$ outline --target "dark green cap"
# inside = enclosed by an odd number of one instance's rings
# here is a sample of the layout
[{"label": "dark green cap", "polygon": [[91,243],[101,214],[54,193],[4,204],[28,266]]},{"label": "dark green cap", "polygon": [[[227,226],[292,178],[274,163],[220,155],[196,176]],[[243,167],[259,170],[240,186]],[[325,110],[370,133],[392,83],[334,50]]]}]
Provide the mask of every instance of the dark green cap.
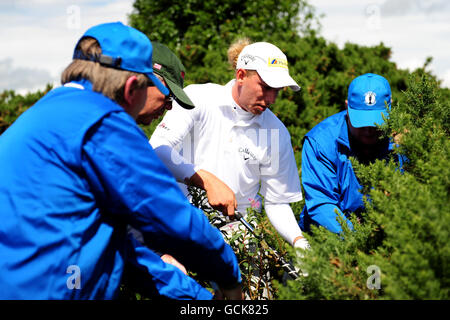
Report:
[{"label": "dark green cap", "polygon": [[153,72],[161,76],[164,80],[169,88],[175,99],[183,108],[190,109],[194,108],[194,104],[189,98],[183,90],[184,82],[185,69],[183,65],[176,55],[166,46],[160,43],[152,41],[153,51]]}]

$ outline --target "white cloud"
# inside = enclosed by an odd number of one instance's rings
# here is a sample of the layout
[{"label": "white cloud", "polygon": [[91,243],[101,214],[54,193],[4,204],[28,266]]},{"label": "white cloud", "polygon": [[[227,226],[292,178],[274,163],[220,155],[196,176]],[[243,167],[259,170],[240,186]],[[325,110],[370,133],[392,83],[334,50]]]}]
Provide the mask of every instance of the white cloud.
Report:
[{"label": "white cloud", "polygon": [[443,79],[443,81],[442,85],[446,87],[450,88],[450,69],[447,69],[443,74],[442,81]]},{"label": "white cloud", "polygon": [[448,0],[387,0],[381,4],[381,13],[385,16],[401,16],[412,13],[429,14],[442,11],[448,6]]},{"label": "white cloud", "polygon": [[[342,47],[346,41],[366,45],[375,45],[382,42],[393,50],[392,60],[402,68],[414,68],[423,64],[428,56],[433,56],[433,61],[429,68],[441,79],[445,79],[444,84],[449,86],[448,73],[450,65],[450,3],[445,0],[313,0],[309,2],[317,8],[317,13],[326,13],[325,17],[321,20],[323,36]],[[120,21],[127,23],[127,15],[131,13],[134,0],[76,0],[1,0],[0,5],[0,38],[4,40],[0,48],[0,60],[3,66],[0,70],[0,79],[4,77],[5,67],[10,74],[35,75],[35,79],[59,79],[60,73],[71,61],[74,46],[78,39],[89,27],[103,22]],[[2,85],[17,85],[16,80],[2,80]],[[23,84],[31,82],[24,79]]]},{"label": "white cloud", "polygon": [[21,67],[14,66],[11,58],[6,59],[0,60],[0,90],[12,89],[17,91],[21,93],[28,90],[35,91],[39,89],[43,89],[49,83],[56,84],[59,79],[53,78],[47,70],[34,68],[33,69]]},{"label": "white cloud", "polygon": [[[59,1],[55,0],[8,0],[0,2],[0,39],[6,39],[7,45],[0,45],[0,59],[3,65],[7,65],[8,73],[24,76],[21,86],[29,84],[30,92],[34,90],[37,79],[44,81],[59,79],[61,73],[72,59],[73,49],[76,43],[83,33],[91,26],[104,22],[121,21],[127,23],[127,14],[131,13],[133,0],[97,1],[80,0],[76,1],[70,0]],[[19,84],[17,80],[1,81],[0,91],[7,85],[12,89],[16,89]],[[4,78],[5,67],[0,70],[0,78]],[[33,78],[33,75],[38,75],[32,85],[29,78]],[[41,88],[45,87],[46,83],[42,83]]]},{"label": "white cloud", "polygon": [[[315,0],[311,2],[317,9],[318,13],[326,13],[321,22],[322,26],[322,35],[327,39],[336,43],[341,47],[348,42],[371,46],[382,42],[392,49],[392,59],[400,68],[411,69],[423,66],[427,57],[431,56],[433,60],[429,67],[431,71],[441,79],[445,78],[444,71],[450,69],[450,19],[450,2],[443,0],[381,0],[377,1],[369,0],[352,0],[339,2],[330,0]],[[448,82],[443,83],[448,87]]]}]

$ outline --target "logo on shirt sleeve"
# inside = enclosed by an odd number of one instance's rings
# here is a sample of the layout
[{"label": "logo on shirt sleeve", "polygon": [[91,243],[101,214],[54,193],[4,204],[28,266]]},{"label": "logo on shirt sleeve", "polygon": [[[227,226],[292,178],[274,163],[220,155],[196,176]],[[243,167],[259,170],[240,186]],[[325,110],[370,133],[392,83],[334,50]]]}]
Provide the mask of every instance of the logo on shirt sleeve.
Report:
[{"label": "logo on shirt sleeve", "polygon": [[162,122],[157,126],[162,129],[170,131],[169,130],[171,129],[163,122]]}]

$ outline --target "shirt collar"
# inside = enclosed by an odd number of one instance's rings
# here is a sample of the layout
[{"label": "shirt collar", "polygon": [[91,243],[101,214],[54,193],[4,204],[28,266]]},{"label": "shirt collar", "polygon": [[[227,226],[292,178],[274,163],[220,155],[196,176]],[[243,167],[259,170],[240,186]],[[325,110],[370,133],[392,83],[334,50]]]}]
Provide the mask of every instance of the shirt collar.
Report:
[{"label": "shirt collar", "polygon": [[64,83],[64,87],[70,87],[77,88],[81,90],[88,90],[92,91],[92,84],[89,80],[85,79],[79,79],[81,80],[72,81],[65,84]]},{"label": "shirt collar", "polygon": [[231,79],[226,85],[229,96],[230,101],[228,105],[232,108],[233,119],[236,125],[241,126],[249,126],[254,123],[260,126],[262,126],[264,119],[267,116],[265,115],[269,110],[264,111],[261,115],[255,115],[242,109],[232,97],[232,88],[236,81],[235,79]]}]

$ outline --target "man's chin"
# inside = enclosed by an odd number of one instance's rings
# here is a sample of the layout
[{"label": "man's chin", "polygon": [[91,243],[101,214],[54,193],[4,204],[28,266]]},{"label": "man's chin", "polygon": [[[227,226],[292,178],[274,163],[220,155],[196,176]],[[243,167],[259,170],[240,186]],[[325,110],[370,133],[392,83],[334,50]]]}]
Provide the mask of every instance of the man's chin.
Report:
[{"label": "man's chin", "polygon": [[150,117],[146,116],[148,117],[138,117],[136,120],[137,123],[140,124],[144,125],[148,125],[152,122],[153,118],[154,117]]},{"label": "man's chin", "polygon": [[259,106],[252,111],[254,111],[253,114],[258,115],[262,114],[267,108],[261,107]]}]

